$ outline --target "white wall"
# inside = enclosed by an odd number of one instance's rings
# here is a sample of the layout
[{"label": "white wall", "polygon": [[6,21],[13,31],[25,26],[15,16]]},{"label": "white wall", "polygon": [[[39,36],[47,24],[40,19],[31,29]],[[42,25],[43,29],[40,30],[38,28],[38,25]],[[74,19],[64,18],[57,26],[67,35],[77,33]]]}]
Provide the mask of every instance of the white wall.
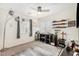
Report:
[{"label": "white wall", "polygon": [[5,10],[0,9],[0,50],[2,48],[3,38],[3,29],[5,16],[3,15],[5,15],[3,11]]},{"label": "white wall", "polygon": [[[4,48],[3,47],[3,43],[4,29],[4,25],[7,19],[8,20],[9,20],[6,25],[5,39],[5,48],[13,47],[14,46],[25,43],[29,42],[34,41],[34,34],[31,38],[29,35],[29,29],[29,25],[25,25],[28,26],[27,31],[28,29],[28,32],[24,33],[21,33],[21,38],[19,39],[16,38],[17,34],[17,23],[14,18],[16,17],[9,16],[8,12],[9,10],[9,8],[3,9],[2,7],[0,10],[0,49]],[[21,16],[25,17],[26,22],[29,23],[29,21],[30,17],[28,16],[26,17],[21,14],[17,14],[16,12],[17,17],[18,15]],[[23,31],[23,29],[20,30]],[[15,9],[15,11],[16,11],[16,10]],[[22,22],[21,21],[21,23],[22,23]]]},{"label": "white wall", "polygon": [[[54,31],[54,28],[52,28],[53,26],[52,26],[52,22],[53,20],[62,20],[62,19],[67,19],[67,21],[76,20],[76,8],[77,8],[77,4],[70,4],[70,5],[68,5],[66,4],[63,6],[63,8],[60,9],[60,11],[58,13],[54,14],[53,13],[51,15],[42,18],[40,20],[43,20],[43,22],[42,21],[40,21],[40,24],[42,24],[40,27],[41,28],[40,30],[41,32],[44,31],[44,29],[42,29],[43,26],[42,25],[45,24],[47,21],[49,24],[51,24],[48,26],[48,24],[47,25],[48,27],[46,29],[47,29],[47,32],[51,32],[52,33],[56,32]],[[62,31],[66,32],[67,36],[65,37],[67,40],[78,40],[78,29],[76,27],[69,27],[65,29],[61,29],[61,32],[59,33],[59,37],[61,34],[60,34]],[[55,13],[58,10],[56,9]],[[43,30],[41,31],[41,29]],[[42,24],[42,23],[44,23]],[[60,8],[60,7],[59,7]],[[51,25],[51,26],[50,25]],[[51,27],[52,26],[52,27]],[[49,30],[50,29],[50,30]]]}]

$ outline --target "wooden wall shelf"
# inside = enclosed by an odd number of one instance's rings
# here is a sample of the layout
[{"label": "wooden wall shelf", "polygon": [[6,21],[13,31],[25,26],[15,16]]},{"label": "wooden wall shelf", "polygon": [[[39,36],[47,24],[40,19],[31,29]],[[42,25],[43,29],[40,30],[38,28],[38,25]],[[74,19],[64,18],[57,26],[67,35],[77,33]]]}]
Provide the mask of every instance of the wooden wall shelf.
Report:
[{"label": "wooden wall shelf", "polygon": [[69,23],[59,23],[57,24],[52,24],[55,25],[65,25]]},{"label": "wooden wall shelf", "polygon": [[68,20],[60,20],[58,21],[53,21],[53,23],[58,22],[63,22]]}]

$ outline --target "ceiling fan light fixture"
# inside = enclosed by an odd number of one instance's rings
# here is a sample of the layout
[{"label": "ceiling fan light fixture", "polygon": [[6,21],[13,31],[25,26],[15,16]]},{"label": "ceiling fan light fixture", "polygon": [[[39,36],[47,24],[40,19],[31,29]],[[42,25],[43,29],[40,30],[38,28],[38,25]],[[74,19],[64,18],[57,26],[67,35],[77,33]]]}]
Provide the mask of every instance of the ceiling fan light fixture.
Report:
[{"label": "ceiling fan light fixture", "polygon": [[41,12],[38,12],[38,14],[41,14]]},{"label": "ceiling fan light fixture", "polygon": [[38,12],[41,12],[42,11],[42,7],[40,6],[38,6]]}]

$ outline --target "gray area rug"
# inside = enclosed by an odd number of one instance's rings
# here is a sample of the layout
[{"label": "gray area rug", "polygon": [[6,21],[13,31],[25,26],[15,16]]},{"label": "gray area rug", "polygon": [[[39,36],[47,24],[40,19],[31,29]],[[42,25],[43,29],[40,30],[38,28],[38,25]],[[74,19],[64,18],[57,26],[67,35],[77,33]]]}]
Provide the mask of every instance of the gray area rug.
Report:
[{"label": "gray area rug", "polygon": [[33,47],[29,48],[28,48],[25,50],[15,55],[18,56],[58,56],[59,54],[62,50],[62,48],[49,45],[45,43],[39,42],[35,42],[37,43],[32,43]]}]

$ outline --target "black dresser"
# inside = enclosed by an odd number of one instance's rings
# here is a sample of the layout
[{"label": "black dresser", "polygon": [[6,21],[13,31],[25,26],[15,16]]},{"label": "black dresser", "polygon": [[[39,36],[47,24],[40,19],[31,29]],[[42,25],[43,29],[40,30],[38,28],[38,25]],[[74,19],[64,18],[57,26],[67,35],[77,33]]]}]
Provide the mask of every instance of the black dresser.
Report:
[{"label": "black dresser", "polygon": [[54,38],[53,40],[54,36],[53,34],[48,34],[40,33],[35,36],[37,36],[36,39],[42,42],[44,42],[50,44],[51,44],[52,41],[53,43]]}]

